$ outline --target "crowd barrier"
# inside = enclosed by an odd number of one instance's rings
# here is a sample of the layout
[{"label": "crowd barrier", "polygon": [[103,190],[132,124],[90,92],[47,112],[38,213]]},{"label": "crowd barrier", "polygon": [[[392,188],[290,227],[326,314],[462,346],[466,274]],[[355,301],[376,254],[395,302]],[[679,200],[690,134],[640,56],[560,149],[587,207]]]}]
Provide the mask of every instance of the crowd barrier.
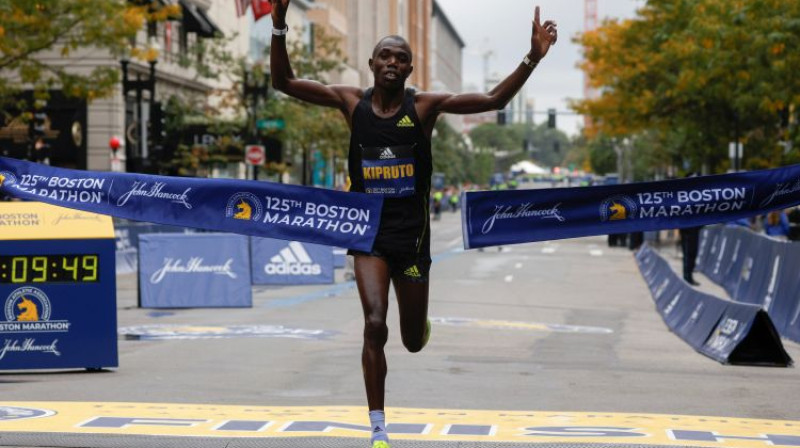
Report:
[{"label": "crowd barrier", "polygon": [[700,353],[724,364],[744,365],[789,366],[793,361],[783,347],[780,337],[768,315],[762,308],[756,305],[725,300],[694,289],[673,271],[668,262],[645,243],[636,254],[637,264],[652,294],[655,304],[665,323],[672,331]]},{"label": "crowd barrier", "polygon": [[146,308],[235,307],[252,307],[251,273],[248,237],[242,235],[213,233],[179,234],[142,234],[139,239],[139,306]]},{"label": "crowd barrier", "polygon": [[714,282],[723,287],[732,299],[737,302],[754,305],[765,310],[769,315],[781,335],[796,342],[800,342],[800,243],[782,242],[753,232],[743,227],[724,225],[718,225],[705,228],[702,233],[696,268]]},{"label": "crowd barrier", "polygon": [[295,241],[288,241],[266,238],[251,237],[251,253],[252,279],[254,285],[295,285],[318,284],[334,284],[334,274],[335,268],[333,247]]}]

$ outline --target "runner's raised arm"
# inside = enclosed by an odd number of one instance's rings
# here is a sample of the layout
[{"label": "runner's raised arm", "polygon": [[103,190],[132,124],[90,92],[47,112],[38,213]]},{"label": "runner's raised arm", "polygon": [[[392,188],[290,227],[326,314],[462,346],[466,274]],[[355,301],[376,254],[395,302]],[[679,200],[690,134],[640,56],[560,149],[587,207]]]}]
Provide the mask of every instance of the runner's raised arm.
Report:
[{"label": "runner's raised arm", "polygon": [[340,109],[348,120],[351,112],[361,95],[361,88],[346,86],[329,86],[317,81],[296,78],[291,67],[286,46],[286,35],[289,29],[285,19],[290,0],[270,0],[272,5],[273,37],[272,35],[270,57],[272,84],[274,88],[296,98],[313,104]]}]

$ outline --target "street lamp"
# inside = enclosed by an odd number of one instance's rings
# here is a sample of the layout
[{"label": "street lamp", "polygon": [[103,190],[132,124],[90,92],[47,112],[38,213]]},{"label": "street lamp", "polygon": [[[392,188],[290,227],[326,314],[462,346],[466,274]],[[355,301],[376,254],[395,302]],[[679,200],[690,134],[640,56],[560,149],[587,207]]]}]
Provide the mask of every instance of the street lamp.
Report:
[{"label": "street lamp", "polygon": [[138,172],[148,164],[147,128],[143,114],[143,91],[149,91],[149,105],[148,112],[155,109],[155,68],[157,60],[149,60],[149,77],[143,81],[140,73],[136,73],[136,80],[129,79],[128,69],[130,61],[122,58],[121,63],[123,75],[122,87],[127,119],[128,92],[135,91],[135,111],[134,122],[129,124],[126,119],[125,147],[126,155],[126,172]]}]

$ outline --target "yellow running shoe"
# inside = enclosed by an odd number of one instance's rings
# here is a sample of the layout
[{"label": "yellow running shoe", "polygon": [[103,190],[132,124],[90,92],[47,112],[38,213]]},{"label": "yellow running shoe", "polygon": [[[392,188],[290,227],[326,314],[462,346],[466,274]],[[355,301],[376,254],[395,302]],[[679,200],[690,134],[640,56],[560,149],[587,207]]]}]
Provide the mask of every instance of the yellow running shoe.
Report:
[{"label": "yellow running shoe", "polygon": [[373,442],[372,447],[373,448],[390,448],[390,444],[386,441],[381,440],[377,440]]},{"label": "yellow running shoe", "polygon": [[423,348],[426,346],[429,341],[431,333],[431,323],[430,319],[427,319],[426,328],[423,336],[422,347]]}]

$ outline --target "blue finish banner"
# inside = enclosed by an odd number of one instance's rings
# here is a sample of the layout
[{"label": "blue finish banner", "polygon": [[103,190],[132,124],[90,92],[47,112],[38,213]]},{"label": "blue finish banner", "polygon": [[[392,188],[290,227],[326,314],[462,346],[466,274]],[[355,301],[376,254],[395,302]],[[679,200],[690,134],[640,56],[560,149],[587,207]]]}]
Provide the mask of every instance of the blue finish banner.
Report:
[{"label": "blue finish banner", "polygon": [[463,195],[462,219],[465,249],[596,235],[636,232],[697,226],[730,221],[800,204],[800,165],[776,169],[644,183],[572,188],[468,192]]},{"label": "blue finish banner", "polygon": [[142,221],[289,240],[303,241],[367,251],[371,250],[379,226],[382,203],[381,196],[261,182],[221,179],[184,178],[136,174],[70,170],[0,157],[0,192],[19,198],[44,202],[59,206]]},{"label": "blue finish banner", "polygon": [[139,252],[140,256],[139,281],[142,308],[236,307],[252,307],[252,293],[250,273],[248,238],[242,235],[210,233],[191,234],[145,234],[140,236]]},{"label": "blue finish banner", "polygon": [[290,242],[264,238],[252,238],[252,272],[253,284],[261,285],[268,284],[293,285],[314,284],[329,284],[334,283],[334,256],[332,247],[294,241]]}]

